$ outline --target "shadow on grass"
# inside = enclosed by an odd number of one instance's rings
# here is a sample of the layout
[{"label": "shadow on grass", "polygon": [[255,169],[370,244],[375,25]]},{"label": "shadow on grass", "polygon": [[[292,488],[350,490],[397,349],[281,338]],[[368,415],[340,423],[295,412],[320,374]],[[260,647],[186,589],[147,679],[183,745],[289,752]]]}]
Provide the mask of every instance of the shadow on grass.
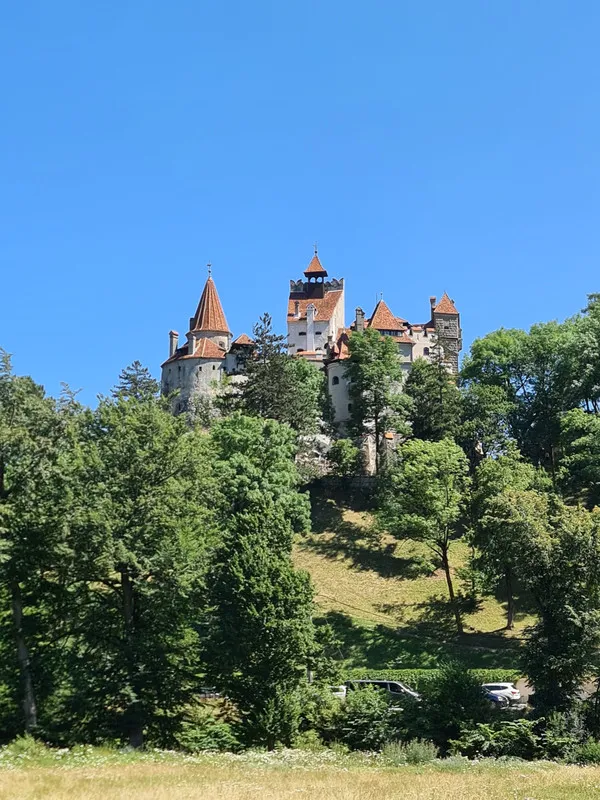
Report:
[{"label": "shadow on grass", "polygon": [[[355,568],[372,571],[385,578],[399,578],[412,579],[431,574],[431,564],[426,558],[402,558],[395,555],[396,542],[383,544],[379,535],[374,529],[353,523],[344,519],[342,507],[332,500],[315,495],[311,498],[312,518],[312,531],[318,536],[309,536],[302,541],[301,547],[311,550],[325,557],[334,559],[342,556],[350,560]],[[318,535],[325,533],[333,534],[326,538]]]},{"label": "shadow on grass", "polygon": [[428,636],[419,624],[397,628],[381,625],[369,626],[356,621],[347,614],[332,611],[324,615],[321,620],[330,624],[340,641],[339,658],[350,667],[362,667],[370,669],[435,668],[449,658],[460,658],[471,668],[519,669],[519,641],[508,639],[497,634],[465,634],[459,638],[455,633],[440,634],[439,628],[435,636]]}]

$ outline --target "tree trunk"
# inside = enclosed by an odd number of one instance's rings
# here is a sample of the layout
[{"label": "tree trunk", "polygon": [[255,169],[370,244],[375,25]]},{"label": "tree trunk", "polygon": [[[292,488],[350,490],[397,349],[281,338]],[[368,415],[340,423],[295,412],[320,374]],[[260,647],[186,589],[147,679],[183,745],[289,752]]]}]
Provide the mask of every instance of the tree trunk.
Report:
[{"label": "tree trunk", "polygon": [[510,568],[506,568],[505,575],[505,582],[507,594],[507,620],[506,629],[511,631],[514,627],[515,605],[513,590],[513,585],[512,572]]},{"label": "tree trunk", "polygon": [[143,747],[143,730],[142,707],[139,695],[135,672],[134,653],[134,615],[135,607],[133,582],[127,570],[121,572],[121,583],[123,603],[123,610],[128,676],[130,684],[135,694],[135,700],[131,702],[126,716],[130,746],[137,749]]},{"label": "tree trunk", "polygon": [[442,562],[446,578],[450,600],[456,623],[457,631],[459,634],[463,634],[464,630],[459,608],[454,592],[448,557],[448,548],[445,544],[442,549]]},{"label": "tree trunk", "polygon": [[31,671],[30,657],[23,633],[23,607],[21,589],[18,581],[12,580],[11,585],[12,613],[15,635],[18,662],[20,668],[23,697],[22,701],[26,732],[31,733],[37,726],[37,711]]}]

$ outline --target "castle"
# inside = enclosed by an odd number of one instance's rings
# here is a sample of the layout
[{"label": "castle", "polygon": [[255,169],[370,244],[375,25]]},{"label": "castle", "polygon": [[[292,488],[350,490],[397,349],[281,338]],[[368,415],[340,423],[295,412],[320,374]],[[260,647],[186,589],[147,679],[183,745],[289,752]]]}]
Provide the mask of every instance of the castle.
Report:
[{"label": "castle", "polygon": [[[368,327],[376,329],[382,336],[392,336],[396,344],[403,369],[406,373],[417,358],[432,359],[438,352],[450,372],[457,373],[462,340],[459,312],[446,292],[438,303],[434,296],[429,298],[430,305],[428,321],[416,324],[394,315],[383,299],[378,301],[369,319],[361,308],[356,309],[355,318],[349,327],[345,326],[344,279],[329,278],[321,263],[316,248],[313,257],[304,273],[304,279],[290,281],[287,315],[287,345],[289,355],[309,360],[325,371],[336,423],[343,425],[350,417],[348,386],[345,374],[345,361],[348,357],[348,338],[353,331],[362,332]],[[252,352],[253,340],[244,333],[234,339],[227,322],[209,266],[209,274],[195,314],[190,320],[185,343],[180,346],[178,332],[171,330],[169,334],[169,357],[162,365],[162,390],[166,395],[178,389],[175,412],[185,411],[196,398],[214,394],[225,377],[243,376],[244,364]]]}]

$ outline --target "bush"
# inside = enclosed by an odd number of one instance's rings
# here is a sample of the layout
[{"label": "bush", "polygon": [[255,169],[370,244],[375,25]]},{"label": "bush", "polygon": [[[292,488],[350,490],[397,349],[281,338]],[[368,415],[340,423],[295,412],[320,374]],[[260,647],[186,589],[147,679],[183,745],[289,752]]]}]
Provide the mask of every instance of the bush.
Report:
[{"label": "bush", "polygon": [[352,749],[359,750],[380,750],[384,744],[390,737],[390,709],[385,694],[371,686],[349,692],[341,712],[338,738]]},{"label": "bush", "polygon": [[[365,668],[355,668],[345,671],[343,680],[360,679],[372,679],[395,680],[401,681],[419,692],[427,692],[428,688],[438,679],[441,669],[382,669],[376,670]],[[468,670],[468,674],[480,684],[502,682],[516,682],[521,676],[519,672],[514,670],[481,669]]]},{"label": "bush", "polygon": [[593,739],[588,739],[588,740],[574,749],[571,760],[575,763],[582,764],[600,764],[600,741]]},{"label": "bush", "polygon": [[515,721],[505,721],[488,724],[478,724],[471,728],[463,730],[460,737],[449,742],[451,754],[466,756],[471,759],[485,757],[513,757],[531,760],[541,757],[543,753],[539,736],[536,730],[537,722],[522,719]]},{"label": "bush", "polygon": [[300,697],[301,710],[299,729],[301,734],[311,731],[315,731],[323,742],[328,743],[334,740],[338,734],[339,722],[342,711],[342,704],[339,698],[335,697],[327,687],[316,684],[311,684],[301,688]]},{"label": "bush", "polygon": [[416,739],[405,742],[391,742],[386,744],[383,749],[383,755],[386,760],[393,764],[420,764],[429,763],[433,761],[438,757],[439,753],[438,749],[433,742],[426,740]]},{"label": "bush", "polygon": [[206,707],[201,706],[188,710],[187,719],[183,722],[181,729],[176,738],[178,746],[185,751],[192,753],[203,751],[234,751],[239,749],[239,743],[229,723],[218,720],[212,711]]},{"label": "bush", "polygon": [[488,721],[491,715],[491,710],[482,693],[479,679],[468,670],[460,662],[452,661],[443,666],[437,673],[435,678],[429,685],[420,705],[420,718],[423,734],[442,748],[446,748],[449,740],[458,738],[463,728],[470,728],[479,723]]}]

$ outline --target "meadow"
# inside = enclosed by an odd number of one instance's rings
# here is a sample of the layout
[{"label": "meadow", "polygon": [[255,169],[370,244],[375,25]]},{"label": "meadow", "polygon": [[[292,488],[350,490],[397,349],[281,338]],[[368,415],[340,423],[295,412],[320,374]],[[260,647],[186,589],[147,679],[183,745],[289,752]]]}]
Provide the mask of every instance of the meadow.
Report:
[{"label": "meadow", "polygon": [[129,754],[81,748],[77,751],[61,751],[41,757],[0,759],[0,799],[5,800],[109,800],[241,800],[295,798],[306,800],[417,800],[432,800],[443,796],[447,800],[584,800],[596,798],[600,787],[600,768],[569,766],[547,763],[498,762],[470,763],[462,759],[452,759],[419,766],[389,766],[378,756],[297,751],[282,751],[271,754],[252,752],[237,756],[210,754],[194,757],[165,753]]}]

